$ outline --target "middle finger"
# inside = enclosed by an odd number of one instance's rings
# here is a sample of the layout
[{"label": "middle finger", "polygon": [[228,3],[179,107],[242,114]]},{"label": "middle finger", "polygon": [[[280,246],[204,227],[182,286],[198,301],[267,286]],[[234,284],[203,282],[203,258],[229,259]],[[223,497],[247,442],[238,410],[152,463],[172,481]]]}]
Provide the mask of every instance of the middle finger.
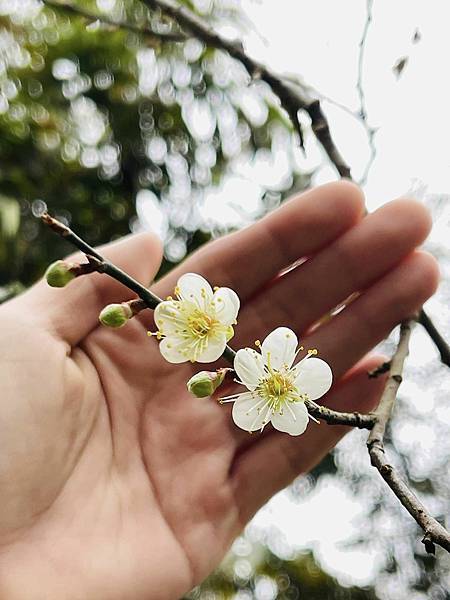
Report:
[{"label": "middle finger", "polygon": [[431,224],[428,212],[417,202],[406,200],[397,200],[386,205],[365,219],[309,260],[275,280],[241,310],[237,335],[232,344],[238,347],[251,343],[257,337],[263,338],[277,326],[286,325],[302,332],[354,292],[366,289],[394,267],[427,237]]}]

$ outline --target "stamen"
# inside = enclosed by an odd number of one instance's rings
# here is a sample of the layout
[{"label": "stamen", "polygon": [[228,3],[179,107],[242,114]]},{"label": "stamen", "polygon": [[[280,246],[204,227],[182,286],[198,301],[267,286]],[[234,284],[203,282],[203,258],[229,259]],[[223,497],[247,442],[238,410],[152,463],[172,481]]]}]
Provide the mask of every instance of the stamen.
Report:
[{"label": "stamen", "polygon": [[147,331],[147,336],[151,337],[153,336],[157,338],[157,340],[161,340],[161,339],[166,336],[162,333],[163,332],[159,330],[155,332]]},{"label": "stamen", "polygon": [[294,421],[298,421],[297,420],[295,413],[290,405],[290,403],[288,402],[286,402],[285,405],[288,409],[292,416]]},{"label": "stamen", "polygon": [[[253,430],[256,423],[260,417],[260,413],[257,413],[257,415],[253,422],[252,423],[250,427],[250,430]],[[266,411],[266,413],[263,419],[263,422],[267,416],[268,411]],[[266,405],[264,405],[263,407],[264,409]],[[270,410],[270,406],[269,404],[269,408]]]},{"label": "stamen", "polygon": [[269,422],[268,415],[271,409],[271,406],[269,405],[265,414],[262,421],[262,424],[260,432],[262,433],[265,426]]},{"label": "stamen", "polygon": [[[255,409],[260,407],[262,403],[263,404],[267,403],[266,399],[262,399],[251,407],[246,413],[248,415]],[[258,414],[262,411],[258,410]]]},{"label": "stamen", "polygon": [[[231,401],[242,395],[242,393],[237,393],[239,394],[233,394],[228,396],[222,397],[220,398],[221,402],[223,400],[229,400]],[[245,391],[244,393],[246,393]]]}]

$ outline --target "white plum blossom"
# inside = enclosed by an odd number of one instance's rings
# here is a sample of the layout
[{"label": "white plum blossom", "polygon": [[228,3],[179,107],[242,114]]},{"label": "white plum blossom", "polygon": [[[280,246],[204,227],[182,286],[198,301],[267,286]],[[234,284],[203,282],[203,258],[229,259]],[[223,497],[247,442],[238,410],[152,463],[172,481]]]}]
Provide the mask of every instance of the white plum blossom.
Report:
[{"label": "white plum blossom", "polygon": [[317,350],[309,350],[304,358],[293,366],[294,361],[299,351],[297,338],[294,332],[286,327],[279,327],[269,334],[261,345],[258,341],[260,352],[250,348],[239,349],[234,360],[234,369],[240,380],[239,382],[246,387],[248,391],[223,398],[222,402],[234,402],[232,413],[233,421],[241,428],[250,432],[263,429],[270,421],[277,430],[296,436],[303,433],[307,427],[309,416],[304,400],[314,401],[324,395],[332,385],[332,372],[330,366],[323,360],[315,357]]},{"label": "white plum blossom", "polygon": [[235,324],[240,305],[239,297],[233,290],[223,287],[212,289],[209,283],[200,275],[188,272],[179,278],[175,290],[176,300],[170,297],[158,305],[154,312],[154,318],[158,329],[156,335],[161,341],[159,346],[161,353],[166,360],[172,363],[192,362],[207,363],[216,361],[224,352],[227,342],[234,334],[233,325]]}]

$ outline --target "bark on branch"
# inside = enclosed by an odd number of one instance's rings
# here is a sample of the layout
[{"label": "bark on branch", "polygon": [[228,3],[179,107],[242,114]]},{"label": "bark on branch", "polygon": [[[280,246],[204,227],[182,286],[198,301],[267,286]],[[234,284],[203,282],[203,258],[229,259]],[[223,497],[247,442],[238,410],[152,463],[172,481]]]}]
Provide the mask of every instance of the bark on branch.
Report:
[{"label": "bark on branch", "polygon": [[450,552],[450,534],[439,522],[430,515],[422,503],[409,488],[393,466],[387,461],[384,445],[384,438],[387,425],[391,417],[395,403],[397,392],[402,380],[403,365],[409,351],[409,341],[413,325],[413,321],[401,323],[400,332],[400,339],[395,353],[392,358],[388,379],[378,407],[374,414],[376,420],[368,438],[367,445],[372,465],[375,467],[402,504],[424,531],[423,542],[427,551],[434,554],[435,550],[434,545],[438,545]]}]

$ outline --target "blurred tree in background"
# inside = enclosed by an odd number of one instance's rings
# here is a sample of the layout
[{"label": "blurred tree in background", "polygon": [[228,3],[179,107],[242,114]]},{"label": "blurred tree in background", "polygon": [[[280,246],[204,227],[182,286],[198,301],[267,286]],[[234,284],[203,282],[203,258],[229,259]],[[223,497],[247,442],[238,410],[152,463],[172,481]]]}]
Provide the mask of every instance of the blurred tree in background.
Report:
[{"label": "blurred tree in background", "polygon": [[[61,243],[40,231],[36,217],[45,207],[65,222],[73,223],[79,233],[94,245],[145,227],[157,231],[164,241],[166,261],[178,262],[192,249],[224,229],[221,204],[204,203],[204,191],[220,184],[224,175],[234,170],[236,161],[273,160],[272,155],[285,162],[283,176],[261,186],[261,203],[246,210],[245,199],[237,206],[230,226],[252,221],[280,201],[285,192],[305,187],[308,177],[297,172],[292,155],[291,126],[267,85],[260,83],[250,84],[246,71],[224,54],[176,31],[173,26],[138,2],[103,1],[79,3],[82,8],[158,32],[156,37],[82,18],[32,0],[16,1],[0,1],[0,219],[2,235],[0,249],[0,283],[17,282],[27,285],[39,276],[47,264],[66,250]],[[236,32],[247,25],[232,2],[203,3],[208,18],[228,25]]]},{"label": "blurred tree in background", "polygon": [[[136,0],[105,0],[73,2],[76,8],[108,18],[109,24],[33,0],[0,0],[0,300],[16,293],[41,276],[47,264],[69,252],[65,242],[42,227],[36,217],[46,208],[95,246],[132,231],[149,230],[157,232],[164,244],[163,272],[208,239],[254,221],[279,204],[289,194],[308,186],[312,174],[299,171],[297,135],[275,96],[264,82],[251,80],[244,68],[225,54],[185,35],[176,25]],[[247,531],[237,541],[222,567],[188,597],[194,599],[310,599],[375,600],[382,597],[372,588],[345,587],[321,568],[313,552],[284,553],[271,546],[270,539],[253,539]],[[394,499],[385,500],[386,488],[373,482],[365,456],[358,463],[351,442],[346,442],[308,477],[308,492],[295,483],[291,491],[305,497],[325,477],[337,478],[354,494],[362,495],[366,508],[366,526],[354,544],[379,542],[388,558],[379,570],[384,586],[398,587],[400,600],[410,589],[412,598],[447,599],[445,572],[417,544],[417,532],[405,516],[407,534],[402,541],[380,534]],[[235,0],[183,0],[183,4],[227,35],[238,39],[250,25]],[[447,462],[418,469],[392,435],[389,450],[402,460],[413,486],[429,495],[431,501],[439,488]],[[246,200],[245,180],[256,180],[258,202]],[[114,27],[113,22],[128,22],[129,28]],[[242,186],[226,187],[235,178]]]}]

